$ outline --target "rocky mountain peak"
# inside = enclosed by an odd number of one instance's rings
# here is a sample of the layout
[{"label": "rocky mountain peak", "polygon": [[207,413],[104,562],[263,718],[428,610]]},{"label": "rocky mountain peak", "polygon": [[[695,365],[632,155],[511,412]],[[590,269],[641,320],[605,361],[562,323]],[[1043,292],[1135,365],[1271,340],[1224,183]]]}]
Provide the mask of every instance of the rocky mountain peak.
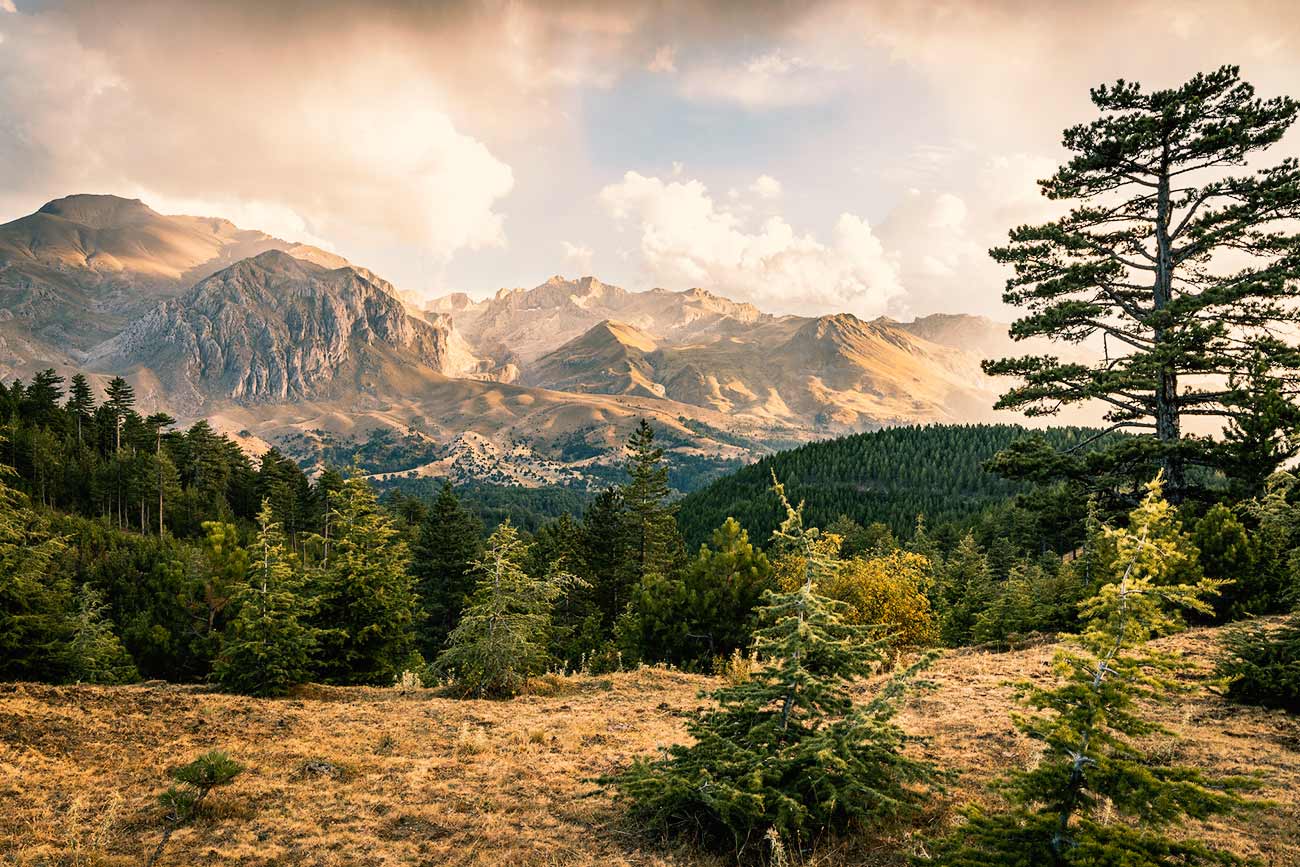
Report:
[{"label": "rocky mountain peak", "polygon": [[448,362],[450,324],[436,320],[432,323],[409,316],[400,300],[352,267],[329,269],[273,249],[238,262],[202,281],[186,294],[164,304],[91,353],[95,360],[111,367],[147,367],[190,407],[215,399],[227,399],[246,404],[314,398],[340,390],[373,389],[386,377],[413,367],[441,373]]}]

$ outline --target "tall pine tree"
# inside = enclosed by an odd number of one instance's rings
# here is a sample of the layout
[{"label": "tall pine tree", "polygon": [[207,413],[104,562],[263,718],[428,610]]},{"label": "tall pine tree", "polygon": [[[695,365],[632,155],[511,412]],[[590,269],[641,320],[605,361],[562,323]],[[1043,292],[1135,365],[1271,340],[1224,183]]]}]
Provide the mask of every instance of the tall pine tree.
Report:
[{"label": "tall pine tree", "polygon": [[[1251,174],[1230,175],[1229,169],[1277,143],[1295,120],[1300,105],[1288,97],[1260,100],[1234,67],[1228,65],[1173,89],[1149,91],[1123,80],[1090,91],[1101,118],[1065,130],[1064,145],[1076,155],[1040,185],[1047,198],[1079,202],[1066,216],[1048,224],[1013,229],[1008,246],[991,251],[995,260],[1015,267],[1003,299],[1027,311],[1011,328],[1015,339],[1043,337],[1074,343],[1100,336],[1105,346],[1105,359],[1090,365],[1044,355],[984,362],[988,374],[1016,376],[1022,381],[1003,395],[997,405],[1042,417],[1074,403],[1104,405],[1110,430],[1128,430],[1142,436],[1114,441],[1104,451],[1112,463],[1142,474],[1163,467],[1171,500],[1179,501],[1193,482],[1188,467],[1217,466],[1224,454],[1214,442],[1186,434],[1185,421],[1198,416],[1222,422],[1250,417],[1257,397],[1274,400],[1300,383],[1300,353],[1278,331],[1300,318],[1300,237],[1287,222],[1300,216],[1300,161],[1290,158]],[[1044,471],[1043,440],[1037,438],[1013,449],[999,464],[1006,471],[1028,475]],[[1088,482],[1099,473],[1094,461],[1078,451],[1052,456],[1052,472]],[[1275,460],[1278,454],[1266,437],[1256,459]]]},{"label": "tall pine tree", "polygon": [[399,674],[414,648],[414,629],[419,605],[408,570],[409,554],[397,525],[379,504],[374,490],[356,466],[335,497],[330,513],[331,540],[329,562],[318,571],[317,592],[319,607],[314,623],[319,629],[318,669],[329,682],[349,684],[388,684]]},{"label": "tall pine tree", "polygon": [[449,482],[444,482],[438,496],[419,527],[418,536],[412,550],[411,570],[423,611],[423,618],[418,628],[420,651],[432,659],[444,648],[447,638],[456,625],[473,592],[475,580],[470,570],[482,551],[482,522],[462,505]]},{"label": "tall pine tree", "polygon": [[214,669],[215,680],[225,689],[254,696],[284,695],[291,687],[309,680],[316,633],[306,622],[313,604],[303,591],[303,581],[297,559],[287,547],[287,539],[267,500],[258,516],[258,535],[250,553],[250,564],[246,580],[237,586],[231,601],[235,614],[228,624],[221,652]]},{"label": "tall pine tree", "polygon": [[472,565],[476,584],[473,598],[449,637],[448,646],[437,659],[436,667],[450,676],[459,694],[478,698],[511,696],[525,690],[529,678],[543,671],[549,658],[547,651],[551,625],[551,607],[563,588],[563,576],[533,577],[524,569],[529,547],[507,519],[494,531],[481,558]]}]

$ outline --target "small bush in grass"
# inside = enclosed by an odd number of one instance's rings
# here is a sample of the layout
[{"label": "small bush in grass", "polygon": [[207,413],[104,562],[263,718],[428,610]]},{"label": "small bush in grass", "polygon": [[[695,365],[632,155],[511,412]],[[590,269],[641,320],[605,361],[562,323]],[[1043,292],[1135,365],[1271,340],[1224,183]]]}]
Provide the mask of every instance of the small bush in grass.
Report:
[{"label": "small bush in grass", "polygon": [[1234,702],[1282,709],[1293,714],[1300,714],[1300,611],[1279,626],[1272,628],[1258,624],[1244,626],[1231,632],[1225,640],[1225,654],[1218,662],[1218,674],[1227,680],[1226,697]]},{"label": "small bush in grass", "polygon": [[224,751],[214,750],[200,756],[189,763],[170,770],[169,775],[175,783],[159,796],[159,801],[166,811],[168,825],[157,847],[146,862],[146,867],[151,867],[156,862],[175,829],[193,819],[212,790],[230,783],[244,770],[244,766],[233,760]]}]

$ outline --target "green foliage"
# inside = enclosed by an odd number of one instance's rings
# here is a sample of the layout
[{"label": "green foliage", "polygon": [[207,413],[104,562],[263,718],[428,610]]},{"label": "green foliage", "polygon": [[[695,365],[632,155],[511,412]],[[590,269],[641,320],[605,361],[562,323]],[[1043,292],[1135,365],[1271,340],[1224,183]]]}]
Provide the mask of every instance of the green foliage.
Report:
[{"label": "green foliage", "polygon": [[[1017,378],[996,406],[1048,417],[1073,404],[1103,404],[1110,428],[1140,434],[1107,445],[1097,462],[1063,452],[1006,455],[1001,468],[1024,477],[1048,474],[1086,484],[1114,473],[1144,479],[1161,466],[1175,500],[1203,487],[1189,467],[1235,472],[1239,483],[1259,482],[1287,456],[1289,447],[1279,447],[1276,430],[1293,428],[1300,413],[1289,396],[1300,379],[1300,352],[1280,335],[1300,317],[1294,298],[1300,296],[1300,238],[1288,222],[1300,215],[1300,163],[1291,157],[1272,167],[1233,177],[1224,170],[1277,143],[1294,122],[1300,105],[1288,97],[1261,100],[1230,65],[1171,89],[1149,91],[1123,80],[1090,91],[1100,117],[1065,130],[1064,145],[1074,156],[1040,184],[1047,199],[1076,201],[1067,215],[1048,224],[1013,228],[1008,245],[990,252],[997,261],[1014,267],[1003,300],[1026,311],[1010,330],[1015,338],[1044,337],[1075,344],[1100,335],[1105,344],[1105,359],[1091,365],[1047,355],[986,361],[985,372]],[[1231,422],[1234,434],[1226,446],[1182,432],[1183,421],[1195,415]]]},{"label": "green foliage", "polygon": [[68,667],[70,680],[83,683],[114,684],[130,683],[139,679],[139,674],[131,658],[116,635],[101,593],[86,583],[77,592],[71,626],[71,636],[68,642]]},{"label": "green foliage", "polygon": [[840,616],[844,606],[815,593],[815,577],[832,567],[815,556],[816,529],[805,530],[799,510],[790,506],[779,484],[775,487],[788,515],[778,532],[780,545],[804,556],[806,579],[796,591],[769,594],[759,613],[754,648],[765,663],[748,677],[714,691],[717,708],[695,712],[687,724],[694,743],[670,747],[662,759],[639,758],[622,774],[602,779],[646,828],[687,837],[743,855],[772,831],[796,848],[806,846],[818,835],[866,825],[912,811],[936,772],[929,764],[903,755],[906,737],[892,721],[903,687],[914,671],[895,679],[864,705],[855,707],[849,689],[850,680],[871,673],[884,658],[880,641],[873,639],[868,627],[845,624]]},{"label": "green foliage", "polygon": [[1084,630],[1072,643],[1058,651],[1054,666],[1057,682],[1048,686],[1020,685],[1020,699],[1031,711],[1013,719],[1017,728],[1046,747],[1035,767],[1010,772],[997,785],[1008,803],[993,813],[970,809],[967,822],[935,846],[933,861],[945,865],[1109,865],[1129,867],[1170,867],[1193,864],[1238,863],[1237,859],[1189,837],[1170,838],[1165,830],[1243,806],[1241,779],[1211,779],[1194,768],[1165,765],[1142,747],[1144,739],[1172,734],[1144,711],[1144,703],[1162,701],[1181,689],[1178,676],[1187,666],[1177,654],[1151,649],[1147,640],[1180,627],[1180,610],[1210,611],[1206,598],[1216,592],[1221,583],[1203,578],[1191,584],[1176,583],[1185,570],[1178,541],[1167,533],[1170,509],[1156,481],[1126,528],[1107,532],[1116,549],[1113,578],[1081,606]]},{"label": "green foliage", "polygon": [[206,567],[201,551],[170,537],[142,536],[117,530],[105,520],[94,521],[63,515],[52,524],[69,541],[56,566],[77,586],[87,583],[101,593],[116,624],[116,632],[143,677],[182,680],[200,679],[208,673],[213,645],[204,632],[202,614],[191,602],[198,595]]},{"label": "green foliage", "polygon": [[1235,702],[1283,709],[1293,714],[1300,714],[1300,614],[1293,614],[1281,625],[1249,624],[1230,632],[1224,642],[1224,653],[1218,663],[1218,674],[1226,680],[1226,697]]},{"label": "green foliage", "polygon": [[676,507],[672,502],[663,450],[655,444],[655,431],[643,418],[638,428],[629,438],[626,447],[628,480],[621,489],[623,517],[624,561],[630,577],[625,583],[630,587],[648,579],[669,577],[681,563],[683,550],[675,519]]},{"label": "green foliage", "polygon": [[436,660],[436,669],[451,676],[457,693],[478,698],[512,696],[524,690],[530,677],[542,672],[549,658],[547,653],[552,607],[569,577],[561,574],[539,578],[530,576],[524,567],[528,547],[507,520],[492,534],[482,557],[472,565],[477,585],[472,599],[449,638],[448,646]]},{"label": "green foliage", "polygon": [[1252,613],[1269,610],[1276,602],[1276,588],[1262,585],[1256,546],[1248,534],[1245,526],[1237,517],[1233,509],[1223,504],[1214,504],[1196,523],[1192,537],[1199,552],[1202,569],[1208,576],[1228,582],[1215,602],[1215,612],[1219,619],[1237,618]]},{"label": "green foliage", "polygon": [[676,619],[688,599],[681,573],[685,552],[677,527],[662,449],[655,444],[655,432],[643,418],[638,428],[629,438],[626,448],[628,480],[620,490],[619,536],[620,542],[613,576],[616,598],[621,588],[628,599],[627,607],[619,616],[617,627],[618,645],[629,660],[655,660],[683,654],[686,637],[683,625]]},{"label": "green foliage", "polygon": [[363,475],[355,469],[332,500],[328,557],[316,575],[317,612],[311,624],[319,630],[318,670],[328,682],[348,684],[389,684],[400,673],[414,646],[414,629],[418,603],[408,568],[409,552],[394,519],[379,506],[377,496]]},{"label": "green foliage", "polygon": [[707,670],[716,658],[730,656],[733,651],[748,647],[752,638],[753,614],[765,591],[774,588],[772,568],[765,554],[750,543],[748,535],[734,519],[729,519],[713,533],[712,545],[702,545],[696,557],[674,576],[650,575],[636,586],[627,614],[619,625],[620,643],[631,657],[668,662],[697,670]]},{"label": "green foliage", "polygon": [[987,558],[971,533],[967,533],[950,556],[943,561],[939,572],[937,593],[942,617],[940,630],[943,641],[951,647],[969,643],[972,639],[976,619],[991,603],[997,594]]},{"label": "green foliage", "polygon": [[8,485],[9,468],[0,465],[0,680],[33,679],[57,680],[62,677],[61,646],[68,638],[68,629],[64,614],[68,606],[69,585],[62,573],[53,569],[54,560],[64,546],[64,541],[52,533],[47,524],[29,508],[25,497]]},{"label": "green foliage", "polygon": [[1025,563],[1013,565],[1007,580],[995,589],[993,599],[984,610],[977,614],[971,629],[971,637],[976,643],[1009,646],[1034,634],[1061,632],[1073,628],[1077,621],[1076,608],[1088,589],[1076,563]]},{"label": "green foliage", "polygon": [[[1027,484],[1008,480],[985,470],[984,463],[1016,441],[1032,435],[1017,425],[931,425],[897,427],[813,443],[766,457],[681,499],[678,517],[683,536],[694,546],[708,540],[708,535],[728,517],[733,517],[757,538],[767,538],[783,518],[769,498],[767,489],[772,472],[786,480],[791,497],[805,502],[809,522],[826,528],[842,517],[864,527],[880,522],[898,536],[911,535],[918,515],[923,513],[933,526],[954,522],[969,522],[985,510],[1030,489]],[[1079,446],[1096,432],[1081,428],[1061,427],[1038,433],[1054,448],[1067,449]],[[1025,531],[1025,536],[1036,543],[1061,532],[1061,523],[1057,521]],[[855,553],[856,541],[847,538],[849,555]]]},{"label": "green foliage", "polygon": [[160,796],[160,803],[167,809],[174,822],[186,822],[193,817],[206,797],[215,789],[229,784],[246,769],[223,751],[214,750],[200,756],[188,763],[172,769],[168,774],[176,784]]},{"label": "green foliage", "polygon": [[419,527],[418,536],[412,550],[411,570],[423,613],[418,629],[420,651],[431,656],[440,653],[469,599],[474,585],[471,567],[481,553],[482,524],[460,502],[449,483],[445,483]]},{"label": "green foliage", "polygon": [[245,579],[235,587],[231,604],[235,613],[226,628],[221,654],[214,667],[214,678],[224,689],[255,696],[283,695],[293,686],[309,679],[316,632],[305,622],[312,612],[313,602],[303,593],[303,581],[296,558],[286,550],[286,539],[268,498],[259,516],[259,531],[251,552],[251,562]]}]

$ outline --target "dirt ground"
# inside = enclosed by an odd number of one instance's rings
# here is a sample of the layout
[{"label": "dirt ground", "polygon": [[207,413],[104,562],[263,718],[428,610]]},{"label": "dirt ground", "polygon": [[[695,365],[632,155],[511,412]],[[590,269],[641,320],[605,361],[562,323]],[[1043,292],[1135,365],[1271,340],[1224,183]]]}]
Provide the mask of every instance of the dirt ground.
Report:
[{"label": "dirt ground", "polygon": [[[248,770],[213,796],[196,822],[175,831],[158,865],[720,865],[728,862],[646,839],[589,780],[683,737],[683,712],[703,703],[697,693],[716,681],[656,668],[608,676],[555,679],[550,694],[499,702],[449,700],[423,690],[307,687],[290,699],[257,700],[162,684],[111,688],[0,684],[0,863],[25,865],[141,865],[166,827],[155,797],[167,786],[166,769],[213,748],[225,749]],[[941,659],[928,676],[936,688],[913,696],[899,720],[909,732],[930,739],[920,749],[960,772],[959,780],[919,823],[875,838],[824,843],[805,863],[823,865],[899,865],[920,845],[925,833],[954,820],[954,806],[985,795],[981,785],[1003,769],[1034,761],[1035,745],[1018,736],[1009,721],[1011,679],[1049,675],[1051,645],[1008,653],[958,652]],[[1280,867],[1300,867],[1300,720],[1277,712],[1237,708],[1205,694],[1176,701],[1161,714],[1183,738],[1158,743],[1166,758],[1224,773],[1260,773],[1270,805],[1244,817],[1186,830],[1234,851]],[[1166,640],[1208,668],[1216,649],[1213,630],[1197,630]]]}]

